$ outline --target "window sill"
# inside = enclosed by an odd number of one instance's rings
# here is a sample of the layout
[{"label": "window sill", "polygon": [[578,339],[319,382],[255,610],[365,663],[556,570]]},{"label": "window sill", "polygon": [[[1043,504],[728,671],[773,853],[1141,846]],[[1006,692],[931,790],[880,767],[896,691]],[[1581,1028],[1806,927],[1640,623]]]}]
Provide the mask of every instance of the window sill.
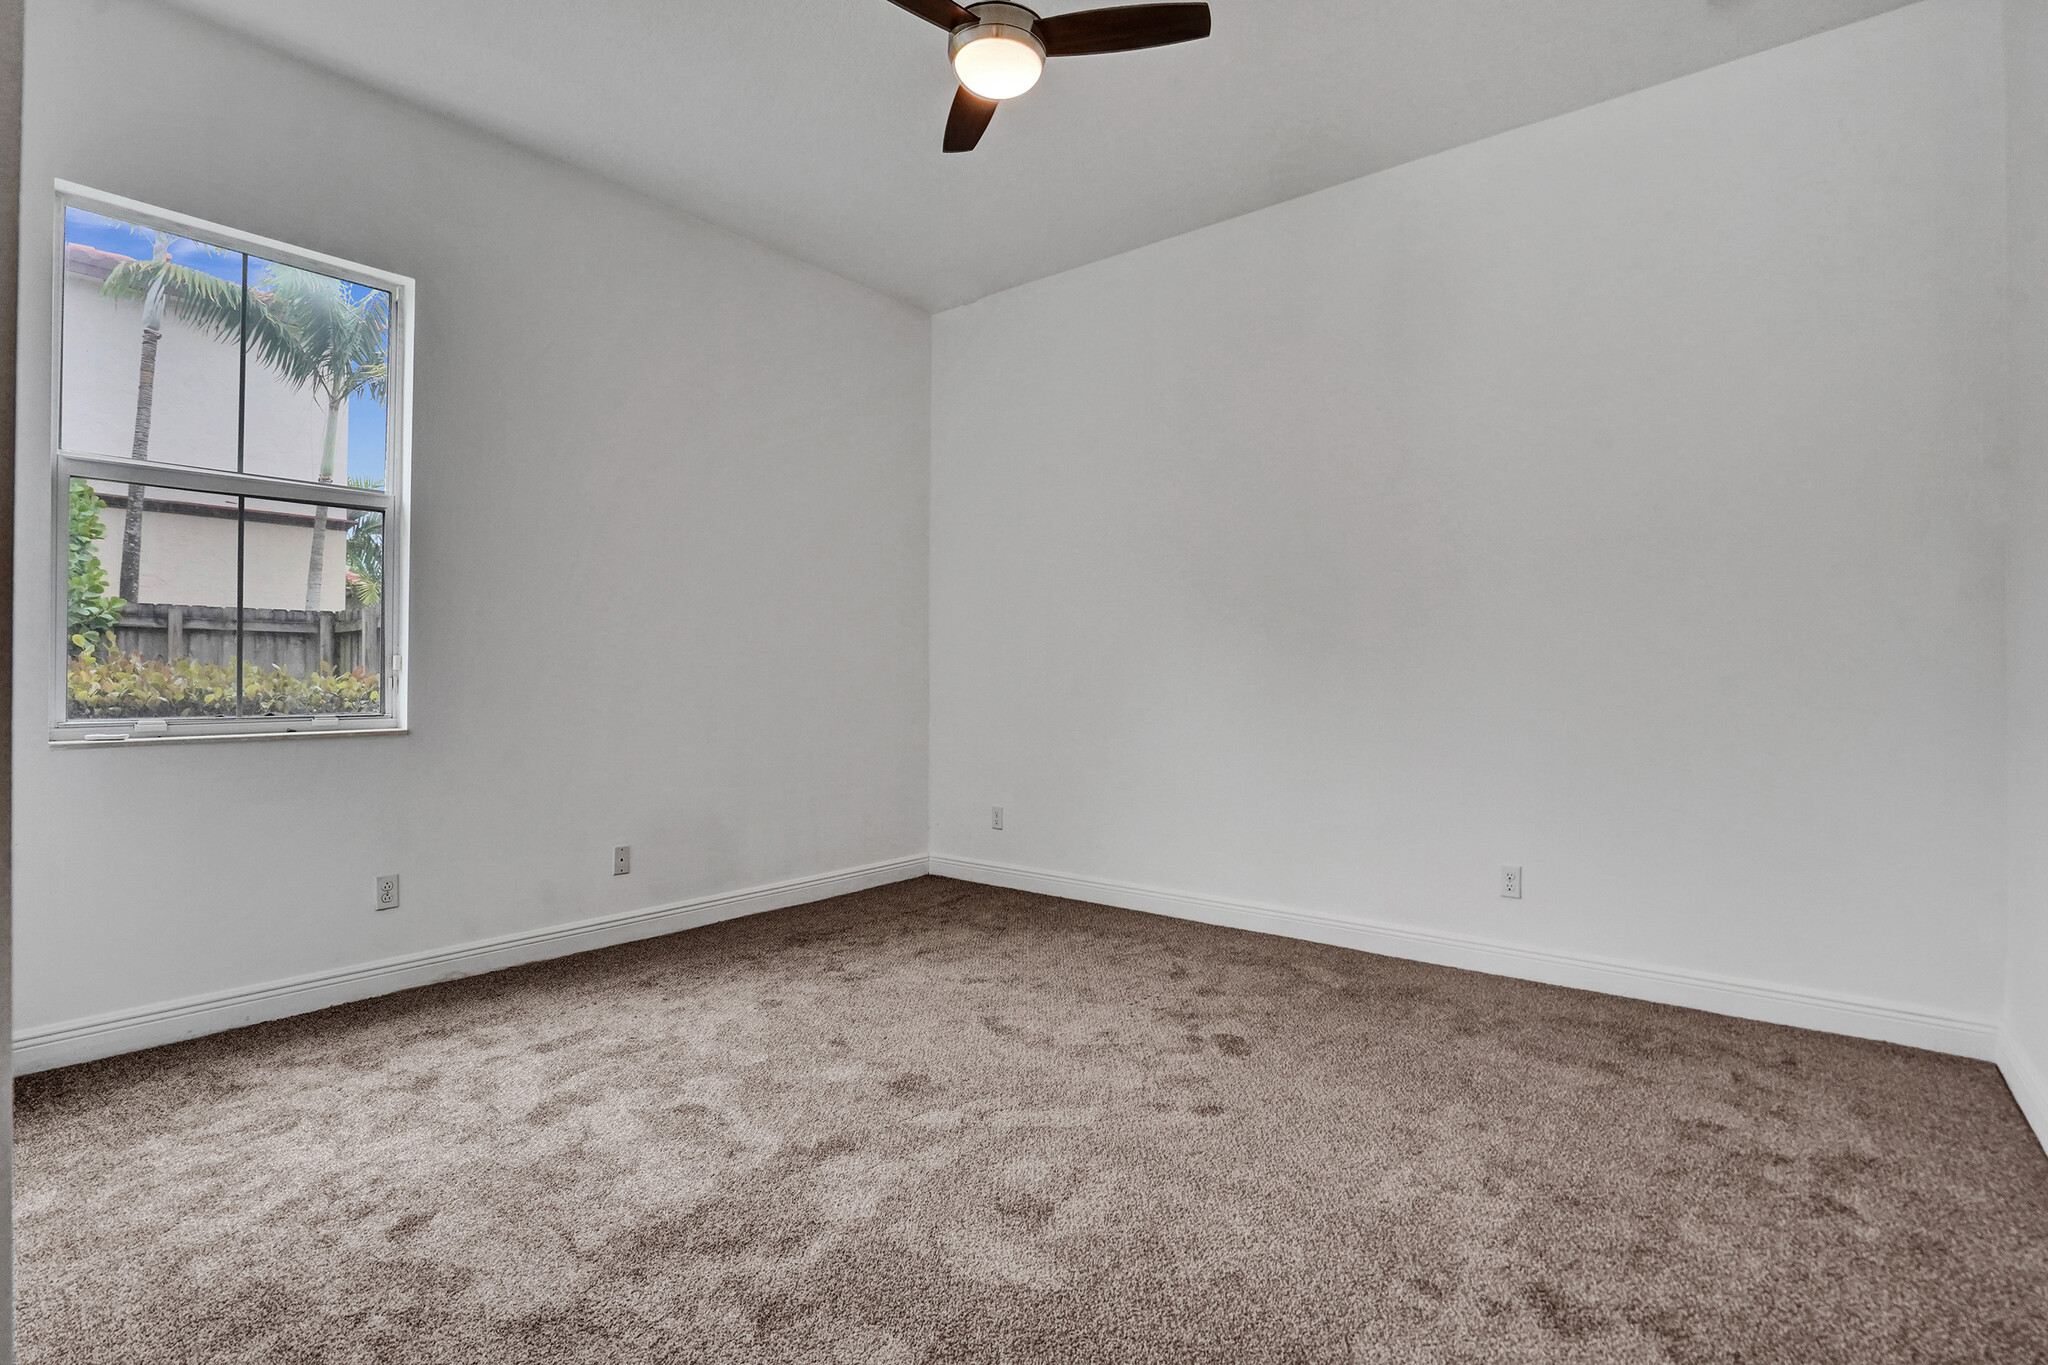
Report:
[{"label": "window sill", "polygon": [[393,717],[365,718],[322,724],[304,716],[265,722],[222,722],[216,727],[197,725],[136,734],[132,728],[97,727],[76,723],[53,727],[48,735],[51,748],[106,749],[206,742],[291,739],[323,739],[357,736],[381,736],[409,734],[409,728]]}]

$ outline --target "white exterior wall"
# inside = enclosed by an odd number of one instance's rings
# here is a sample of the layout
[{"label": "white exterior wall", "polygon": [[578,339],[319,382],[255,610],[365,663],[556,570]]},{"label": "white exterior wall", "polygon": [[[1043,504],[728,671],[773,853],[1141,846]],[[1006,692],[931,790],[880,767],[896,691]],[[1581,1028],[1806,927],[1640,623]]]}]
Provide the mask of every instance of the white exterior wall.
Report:
[{"label": "white exterior wall", "polygon": [[[236,605],[237,525],[232,517],[181,514],[144,507],[140,603],[232,607]],[[312,534],[310,509],[303,524],[284,524],[252,517],[245,527],[241,550],[246,608],[304,611]],[[329,509],[320,609],[337,611],[346,608],[346,535],[335,527],[345,514]],[[100,514],[106,535],[96,543],[96,554],[106,572],[109,593],[117,589],[125,508],[111,505]],[[193,506],[207,501],[203,495],[149,487],[146,504],[164,500]],[[104,495],[124,495],[126,486],[96,485]],[[232,507],[232,499],[215,499],[212,505]]]}]

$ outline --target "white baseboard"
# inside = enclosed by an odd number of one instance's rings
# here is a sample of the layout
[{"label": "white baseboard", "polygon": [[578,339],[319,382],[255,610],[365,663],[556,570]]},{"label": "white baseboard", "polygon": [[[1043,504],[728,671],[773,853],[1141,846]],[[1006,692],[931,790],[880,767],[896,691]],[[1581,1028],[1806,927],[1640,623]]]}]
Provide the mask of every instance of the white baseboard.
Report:
[{"label": "white baseboard", "polygon": [[661,906],[512,934],[418,954],[16,1032],[12,1041],[16,1075],[102,1058],[433,983],[689,929],[724,920],[810,902],[924,875],[928,861],[920,855]]},{"label": "white baseboard", "polygon": [[1737,1017],[1907,1045],[1984,1060],[1999,1060],[2001,1032],[1997,1022],[1873,999],[1547,950],[1476,937],[1400,926],[1342,916],[1216,898],[934,854],[928,862],[932,874],[1372,952],[1395,957],[1692,1008]]},{"label": "white baseboard", "polygon": [[13,1036],[16,1075],[88,1061],[411,988],[678,931],[933,874],[1501,975],[1918,1047],[1997,1062],[2029,1123],[2048,1147],[2048,1078],[1993,1021],[1863,998],[1527,947],[1493,940],[945,856],[915,856],[510,935],[348,968],[21,1031]]},{"label": "white baseboard", "polygon": [[2048,1080],[2008,1031],[2004,1032],[1998,1063],[2010,1090],[2044,1150],[2048,1153]]}]

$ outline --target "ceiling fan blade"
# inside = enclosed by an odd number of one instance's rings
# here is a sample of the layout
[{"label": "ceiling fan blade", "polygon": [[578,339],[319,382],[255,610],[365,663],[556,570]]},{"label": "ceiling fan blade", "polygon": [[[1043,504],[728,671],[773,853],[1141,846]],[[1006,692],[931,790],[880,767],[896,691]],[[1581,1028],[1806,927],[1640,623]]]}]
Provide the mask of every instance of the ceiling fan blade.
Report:
[{"label": "ceiling fan blade", "polygon": [[1134,5],[1077,12],[1041,19],[1035,28],[1048,56],[1090,55],[1147,48],[1206,38],[1211,33],[1211,15],[1207,3],[1163,3]]},{"label": "ceiling fan blade", "polygon": [[997,107],[997,102],[980,98],[962,87],[957,90],[947,122],[943,150],[948,153],[970,151],[974,149],[991,120]]},{"label": "ceiling fan blade", "polygon": [[899,7],[939,27],[951,30],[965,24],[974,22],[974,15],[952,0],[891,0]]}]

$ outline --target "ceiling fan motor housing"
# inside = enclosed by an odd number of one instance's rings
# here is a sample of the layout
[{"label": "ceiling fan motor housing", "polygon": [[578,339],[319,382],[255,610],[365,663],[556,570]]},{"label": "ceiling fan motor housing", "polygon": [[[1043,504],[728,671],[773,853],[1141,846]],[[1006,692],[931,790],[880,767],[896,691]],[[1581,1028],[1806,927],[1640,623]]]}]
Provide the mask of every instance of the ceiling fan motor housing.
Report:
[{"label": "ceiling fan motor housing", "polygon": [[1034,12],[1020,5],[1006,3],[985,3],[966,7],[977,21],[952,30],[949,46],[949,59],[955,56],[969,43],[988,38],[1004,38],[1026,44],[1037,51],[1041,60],[1045,57],[1044,45],[1037,35],[1036,26],[1039,16]]}]

